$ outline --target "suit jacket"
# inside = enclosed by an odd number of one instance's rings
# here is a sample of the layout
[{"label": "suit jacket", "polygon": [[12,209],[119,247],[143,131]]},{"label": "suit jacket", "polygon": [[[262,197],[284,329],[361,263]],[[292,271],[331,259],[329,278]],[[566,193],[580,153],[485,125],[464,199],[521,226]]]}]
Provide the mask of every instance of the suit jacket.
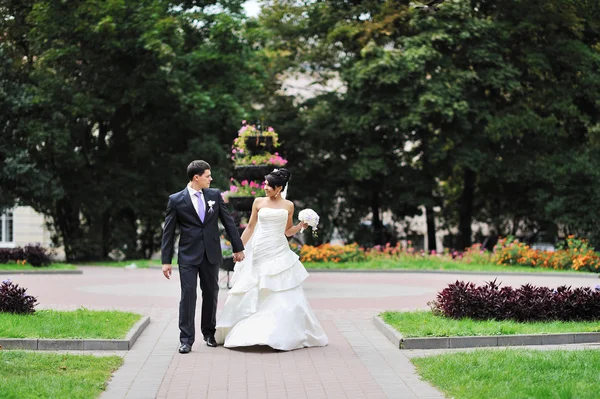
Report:
[{"label": "suit jacket", "polygon": [[[244,248],[238,230],[222,199],[220,191],[216,189],[202,189],[205,202],[205,215],[204,222],[201,221],[192,203],[187,187],[183,190],[169,196],[162,239],[161,256],[163,264],[171,264],[174,251],[173,247],[176,227],[180,228],[181,233],[179,243],[178,264],[199,265],[203,262],[205,252],[208,260],[211,264],[219,264],[222,260],[222,255],[218,225],[217,221],[220,219],[232,244],[233,252],[241,252]],[[208,206],[208,201],[215,201],[212,208]]]}]

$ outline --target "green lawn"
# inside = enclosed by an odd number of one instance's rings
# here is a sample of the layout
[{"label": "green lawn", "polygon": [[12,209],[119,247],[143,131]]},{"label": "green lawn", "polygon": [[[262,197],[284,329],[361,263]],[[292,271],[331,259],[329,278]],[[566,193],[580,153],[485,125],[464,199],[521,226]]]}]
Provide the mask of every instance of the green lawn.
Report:
[{"label": "green lawn", "polygon": [[38,338],[69,339],[77,338],[100,339],[124,339],[131,328],[142,316],[138,314],[116,311],[93,311],[84,309],[73,311],[40,310],[30,315],[20,315],[5,313],[0,313],[0,338]]},{"label": "green lawn", "polygon": [[[498,273],[513,272],[544,273],[560,273],[579,274],[586,273],[573,270],[559,270],[518,266],[503,266],[494,264],[474,263],[466,263],[458,261],[445,260],[433,257],[408,257],[399,261],[386,259],[361,262],[336,263],[332,262],[305,262],[304,265],[307,269],[345,269],[384,270],[399,269],[420,271],[421,270],[473,271],[498,272]],[[161,266],[160,260],[151,260],[143,259],[141,260],[113,261],[79,262],[78,265],[87,266],[123,267],[134,264],[139,268],[147,268],[150,266]],[[173,259],[172,264],[176,267],[176,259]]]},{"label": "green lawn", "polygon": [[97,357],[89,355],[76,355],[15,351],[0,351],[0,396],[4,399],[54,399],[58,398],[81,399],[90,399],[98,397],[105,388],[105,385],[112,373],[122,365],[123,359],[117,356]]},{"label": "green lawn", "polygon": [[439,337],[462,336],[502,335],[525,334],[543,334],[577,332],[600,332],[600,322],[562,322],[558,321],[550,322],[540,322],[522,323],[511,321],[477,321],[470,319],[463,319],[459,320],[433,315],[431,311],[399,312],[388,312],[380,314],[384,321],[396,329],[405,337]]},{"label": "green lawn", "polygon": [[117,267],[123,267],[128,266],[134,264],[139,268],[147,268],[150,266],[160,266],[161,264],[160,260],[155,260],[139,259],[137,260],[115,261],[106,261],[84,262],[78,262],[78,265],[85,266],[94,266]]},{"label": "green lawn", "polygon": [[572,270],[559,270],[518,266],[504,266],[493,264],[484,264],[466,263],[458,261],[443,260],[429,257],[416,257],[412,258],[407,258],[399,261],[391,260],[375,260],[363,262],[334,263],[332,262],[307,262],[303,265],[308,269],[360,269],[371,270],[376,269],[381,270],[394,269],[419,270],[438,270],[461,271],[476,271],[497,272],[501,273],[506,272],[524,272],[535,273],[546,272],[578,274],[585,273]]},{"label": "green lawn", "polygon": [[600,397],[599,387],[600,373],[600,350],[548,351],[526,350],[514,350],[480,350],[469,352],[445,354],[411,359],[420,375],[442,391],[448,398],[463,399],[475,399],[488,398],[503,399],[526,398],[545,399],[564,398],[593,399]]},{"label": "green lawn", "polygon": [[[78,265],[85,266],[93,266],[116,267],[122,267],[129,266],[135,264],[137,268],[147,268],[151,266],[162,266],[161,260],[135,259],[136,260],[114,261],[109,260],[105,261],[83,262],[78,262]],[[172,261],[173,267],[177,267],[177,260],[175,257]]]},{"label": "green lawn", "polygon": [[25,270],[45,270],[49,269],[56,270],[72,270],[77,269],[75,265],[63,263],[53,263],[46,267],[34,267],[30,265],[21,265],[13,263],[8,263],[6,264],[0,264],[0,270],[7,271],[11,271],[16,270],[14,271]]}]

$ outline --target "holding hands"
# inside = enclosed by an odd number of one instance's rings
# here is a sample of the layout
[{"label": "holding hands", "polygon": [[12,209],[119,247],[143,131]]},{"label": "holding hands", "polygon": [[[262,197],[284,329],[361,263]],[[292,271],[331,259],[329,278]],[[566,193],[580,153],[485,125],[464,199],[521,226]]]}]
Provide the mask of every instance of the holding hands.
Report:
[{"label": "holding hands", "polygon": [[233,260],[236,262],[240,262],[244,260],[245,256],[244,252],[242,251],[241,251],[233,254]]}]

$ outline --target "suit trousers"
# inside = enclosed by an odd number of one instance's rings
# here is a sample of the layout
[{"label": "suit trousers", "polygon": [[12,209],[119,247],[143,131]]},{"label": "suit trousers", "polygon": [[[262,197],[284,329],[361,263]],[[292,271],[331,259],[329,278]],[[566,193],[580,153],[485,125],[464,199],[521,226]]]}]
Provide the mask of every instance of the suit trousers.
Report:
[{"label": "suit trousers", "polygon": [[198,279],[199,277],[202,294],[201,331],[205,338],[210,336],[214,336],[216,329],[216,315],[219,287],[218,283],[219,265],[210,263],[205,254],[201,265],[179,265],[179,270],[181,290],[181,296],[179,308],[180,343],[192,346],[195,341],[195,315],[196,311]]}]

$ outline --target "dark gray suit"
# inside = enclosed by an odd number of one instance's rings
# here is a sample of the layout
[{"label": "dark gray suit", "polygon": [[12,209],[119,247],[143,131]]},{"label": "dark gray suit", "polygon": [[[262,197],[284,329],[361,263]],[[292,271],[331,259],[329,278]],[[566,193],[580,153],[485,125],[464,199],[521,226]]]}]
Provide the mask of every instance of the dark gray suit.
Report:
[{"label": "dark gray suit", "polygon": [[[181,232],[179,243],[178,261],[181,287],[181,297],[179,311],[180,340],[182,344],[193,345],[195,338],[195,313],[197,297],[197,283],[199,275],[202,294],[202,300],[201,331],[206,338],[215,334],[217,301],[219,288],[218,283],[219,265],[222,259],[219,231],[217,220],[221,221],[232,244],[233,252],[241,252],[244,248],[238,230],[222,199],[219,189],[202,189],[205,202],[205,213],[204,222],[201,221],[194,207],[187,187],[180,192],[171,195],[168,202],[164,227],[163,231],[161,255],[163,264],[170,264],[173,256],[173,248],[176,226]],[[211,209],[208,204],[210,200],[215,201]]]}]

